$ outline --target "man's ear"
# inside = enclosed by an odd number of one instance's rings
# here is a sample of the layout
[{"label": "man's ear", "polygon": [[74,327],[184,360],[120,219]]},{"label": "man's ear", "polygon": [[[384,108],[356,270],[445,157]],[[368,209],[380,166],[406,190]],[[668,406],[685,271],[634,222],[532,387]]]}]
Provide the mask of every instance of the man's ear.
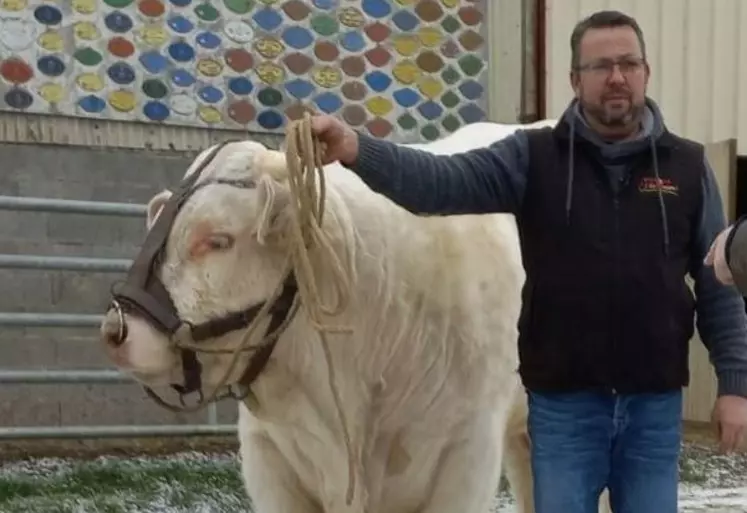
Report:
[{"label": "man's ear", "polygon": [[148,230],[152,227],[166,202],[171,198],[172,192],[168,190],[164,190],[152,197],[147,206],[147,213],[146,226]]},{"label": "man's ear", "polygon": [[283,231],[285,218],[283,214],[288,210],[285,208],[289,206],[290,192],[278,182],[268,175],[262,175],[259,179],[257,186],[260,208],[255,230],[256,238],[260,244],[265,244],[269,238]]}]

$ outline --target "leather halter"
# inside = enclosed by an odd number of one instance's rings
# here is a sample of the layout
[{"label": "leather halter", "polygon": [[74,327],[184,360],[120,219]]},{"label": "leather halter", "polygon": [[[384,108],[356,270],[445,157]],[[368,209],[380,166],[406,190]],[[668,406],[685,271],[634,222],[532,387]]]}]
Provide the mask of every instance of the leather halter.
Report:
[{"label": "leather halter", "polygon": [[[127,335],[122,312],[141,317],[156,329],[178,345],[179,340],[187,336],[195,343],[219,337],[249,326],[263,307],[264,302],[195,325],[181,319],[169,294],[156,274],[165,252],[166,243],[177,214],[194,192],[205,186],[218,183],[244,188],[253,188],[257,185],[251,180],[229,180],[223,179],[205,180],[196,184],[204,169],[227,143],[236,141],[224,141],[213,149],[194,172],[183,180],[177,190],[164,205],[156,221],[148,232],[139,252],[132,264],[124,282],[115,283],[112,288],[110,308],[116,309],[120,314],[120,342],[124,342]],[[278,338],[277,330],[290,315],[297,292],[297,286],[293,273],[289,273],[285,279],[281,293],[269,310],[271,320],[265,332],[265,341],[252,356],[239,382],[248,389],[263,370],[272,353]],[[202,390],[201,367],[194,350],[180,347],[185,384],[171,386],[182,396]],[[156,394],[146,386],[147,393],[152,397]],[[156,398],[163,406],[169,406]]]}]

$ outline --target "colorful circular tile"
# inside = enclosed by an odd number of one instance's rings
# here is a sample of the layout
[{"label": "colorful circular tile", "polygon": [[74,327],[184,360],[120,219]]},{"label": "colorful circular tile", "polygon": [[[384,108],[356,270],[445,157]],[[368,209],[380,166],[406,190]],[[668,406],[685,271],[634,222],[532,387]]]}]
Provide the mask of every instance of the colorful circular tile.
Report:
[{"label": "colorful circular tile", "polygon": [[288,93],[294,97],[300,100],[304,99],[310,96],[315,90],[315,86],[310,82],[306,80],[300,79],[295,79],[285,84],[285,88]]},{"label": "colorful circular tile", "polygon": [[119,112],[124,112],[122,113],[131,112],[137,106],[137,98],[133,92],[125,90],[116,90],[109,95],[108,102],[111,107]]},{"label": "colorful circular tile", "polygon": [[359,28],[364,25],[365,19],[363,13],[359,9],[355,7],[345,7],[339,11],[338,18],[341,24],[351,28]]},{"label": "colorful circular tile", "polygon": [[301,21],[305,19],[311,12],[311,11],[307,5],[307,3],[301,0],[292,0],[283,4],[282,9],[288,18],[289,18],[293,21]]},{"label": "colorful circular tile", "polygon": [[252,104],[244,100],[240,100],[231,104],[227,111],[230,118],[241,125],[245,125],[254,120],[256,114],[256,110]]},{"label": "colorful circular tile", "polygon": [[201,58],[197,63],[196,68],[199,74],[209,77],[214,77],[219,76],[223,69],[223,64],[219,60],[212,58]]},{"label": "colorful circular tile", "polygon": [[237,95],[248,95],[253,90],[253,86],[251,82],[248,78],[244,77],[232,77],[228,82],[228,87],[231,92]]},{"label": "colorful circular tile", "polygon": [[188,87],[192,85],[197,81],[194,75],[188,71],[184,69],[176,69],[172,72],[171,79],[172,83],[177,86],[182,87]]},{"label": "colorful circular tile", "polygon": [[96,73],[84,73],[77,76],[75,80],[77,87],[81,90],[87,92],[97,92],[101,91],[104,87],[104,79]]},{"label": "colorful circular tile", "polygon": [[107,75],[113,82],[119,85],[127,85],[135,81],[136,75],[135,70],[128,64],[124,62],[116,62],[107,68]]},{"label": "colorful circular tile", "polygon": [[266,110],[257,115],[257,121],[259,125],[263,128],[270,130],[275,130],[281,127],[284,123],[284,119],[281,113],[275,110]]},{"label": "colorful circular tile", "polygon": [[207,49],[212,50],[216,49],[220,47],[222,41],[220,37],[214,33],[205,31],[198,34],[195,39],[198,45],[202,47]]},{"label": "colorful circular tile", "polygon": [[168,118],[170,114],[170,110],[168,106],[164,103],[157,101],[153,100],[146,103],[143,107],[143,113],[149,120],[154,121],[163,121]]},{"label": "colorful circular tile", "polygon": [[283,96],[281,92],[276,89],[269,87],[267,87],[258,92],[257,98],[262,105],[270,107],[274,107],[281,104],[283,100]]},{"label": "colorful circular tile", "polygon": [[373,18],[382,18],[388,16],[392,10],[392,6],[388,0],[362,0],[361,8],[365,14]]},{"label": "colorful circular tile", "polygon": [[238,15],[244,15],[250,12],[254,6],[253,0],[224,0],[223,2],[226,8],[231,12]]},{"label": "colorful circular tile", "polygon": [[166,84],[161,80],[157,79],[148,79],[143,82],[141,88],[144,94],[149,97],[153,99],[161,99],[167,96],[168,92],[168,88]]},{"label": "colorful circular tile", "polygon": [[39,96],[46,101],[51,104],[55,104],[59,103],[65,99],[66,92],[64,87],[58,83],[51,83],[46,83],[39,87]]},{"label": "colorful circular tile", "polygon": [[[183,116],[191,116],[198,110],[198,106],[197,102],[192,95],[184,93],[178,93],[170,97],[169,103],[172,110],[175,114]],[[215,107],[201,106],[201,108],[207,107],[212,109]]]},{"label": "colorful circular tile", "polygon": [[438,21],[444,13],[440,5],[434,0],[420,0],[415,7],[415,11],[421,20],[429,23]]},{"label": "colorful circular tile", "polygon": [[308,56],[299,52],[296,52],[289,54],[284,58],[283,62],[288,69],[293,73],[299,75],[305,74],[313,67],[314,61]]},{"label": "colorful circular tile", "polygon": [[342,108],[343,102],[337,94],[329,92],[325,92],[315,98],[314,102],[321,111],[328,114],[331,114]]},{"label": "colorful circular tile", "polygon": [[332,88],[338,86],[342,80],[342,73],[339,68],[331,66],[321,66],[312,71],[312,80],[320,86],[326,88]]},{"label": "colorful circular tile", "polygon": [[322,61],[329,62],[337,60],[340,54],[339,50],[337,46],[327,41],[320,41],[315,44],[314,50],[314,54],[316,58]]},{"label": "colorful circular tile", "polygon": [[181,34],[188,34],[194,29],[194,25],[190,19],[182,15],[177,15],[172,17],[167,21],[167,25],[175,32]]},{"label": "colorful circular tile", "polygon": [[243,49],[234,48],[227,51],[224,56],[226,64],[234,71],[238,73],[242,73],[252,68],[254,64],[254,60],[251,54]]},{"label": "colorful circular tile", "polygon": [[52,55],[47,55],[38,59],[37,64],[37,69],[43,74],[48,76],[55,77],[62,75],[66,68],[65,63],[59,57]]},{"label": "colorful circular tile", "polygon": [[178,62],[183,63],[188,62],[194,59],[195,55],[195,51],[190,45],[185,42],[173,42],[168,48],[168,52],[172,59]]},{"label": "colorful circular tile", "polygon": [[206,85],[202,87],[196,92],[198,96],[204,103],[214,104],[220,102],[224,97],[224,93],[218,88],[212,85]]},{"label": "colorful circular tile", "polygon": [[376,118],[366,123],[366,127],[373,137],[384,138],[388,136],[394,128],[391,123],[385,119],[380,118]]},{"label": "colorful circular tile", "polygon": [[72,0],[72,9],[77,13],[86,15],[95,13],[97,7],[96,0]]},{"label": "colorful circular tile", "polygon": [[270,7],[266,7],[257,11],[252,17],[253,20],[257,25],[261,29],[269,32],[274,30],[282,24],[283,20],[280,14],[274,9]]},{"label": "colorful circular tile", "polygon": [[78,102],[79,107],[84,111],[88,113],[96,114],[100,113],[104,110],[106,106],[106,102],[98,96],[92,95],[88,95],[81,98]]},{"label": "colorful circular tile", "polygon": [[380,71],[373,71],[365,76],[365,81],[371,90],[378,93],[385,91],[391,85],[392,81],[391,77],[387,74]]},{"label": "colorful circular tile", "polygon": [[138,4],[138,10],[144,15],[148,17],[156,18],[160,16],[165,12],[165,8],[162,2],[158,0],[141,0]]},{"label": "colorful circular tile", "polygon": [[37,7],[34,11],[34,18],[41,24],[49,26],[56,25],[61,22],[63,17],[60,9],[52,5],[45,4]]},{"label": "colorful circular tile", "polygon": [[195,7],[194,12],[198,18],[206,22],[213,22],[217,20],[220,16],[220,12],[209,2],[205,1]]},{"label": "colorful circular tile", "polygon": [[311,27],[318,35],[327,37],[337,33],[340,27],[337,18],[330,14],[324,13],[320,13],[313,16],[310,23]]},{"label": "colorful circular tile", "polygon": [[116,36],[110,39],[107,45],[108,52],[116,57],[121,58],[128,58],[134,53],[135,49],[133,43],[123,37]]},{"label": "colorful circular tile", "polygon": [[114,11],[107,15],[104,19],[105,26],[111,31],[117,33],[125,33],[129,31],[133,28],[133,20],[126,14],[119,11]]},{"label": "colorful circular tile", "polygon": [[267,59],[275,59],[283,53],[284,49],[283,43],[275,37],[268,36],[260,38],[254,42],[254,48],[260,55]]},{"label": "colorful circular tile", "polygon": [[367,118],[367,114],[365,110],[360,105],[352,104],[345,106],[343,111],[342,118],[350,125],[356,127],[362,125],[366,122]]},{"label": "colorful circular tile", "polygon": [[222,122],[222,115],[220,111],[215,108],[211,106],[200,106],[198,109],[198,115],[200,119],[209,124],[216,124]]},{"label": "colorful circular tile", "polygon": [[249,43],[254,38],[254,31],[250,25],[246,21],[240,20],[231,20],[225,24],[223,30],[227,37],[236,43],[243,44]]},{"label": "colorful circular tile", "polygon": [[306,28],[298,26],[292,26],[285,29],[282,34],[283,41],[289,46],[296,49],[304,49],[313,43],[314,37]]},{"label": "colorful circular tile", "polygon": [[33,69],[23,60],[18,58],[11,58],[0,62],[0,75],[8,82],[12,84],[22,84],[28,82],[34,75]]}]

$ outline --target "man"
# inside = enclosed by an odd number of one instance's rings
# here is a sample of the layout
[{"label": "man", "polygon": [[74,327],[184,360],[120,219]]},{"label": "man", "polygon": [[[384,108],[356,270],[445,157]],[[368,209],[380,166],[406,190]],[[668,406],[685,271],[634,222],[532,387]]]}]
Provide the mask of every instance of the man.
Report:
[{"label": "man", "polygon": [[[527,393],[537,513],[596,513],[599,494],[607,486],[615,513],[677,513],[678,459],[681,439],[682,387],[688,383],[688,346],[697,307],[698,328],[717,371],[719,390],[714,412],[724,450],[735,449],[747,421],[747,326],[741,297],[715,280],[711,268],[701,264],[712,239],[724,228],[721,199],[702,146],[669,133],[656,104],[645,96],[650,73],[642,32],[635,20],[619,12],[603,11],[579,22],[571,37],[572,58],[570,76],[575,97],[555,128],[519,132],[489,147],[451,156],[437,156],[360,135],[330,116],[314,117],[314,132],[327,146],[326,161],[338,160],[356,173],[371,187],[414,213],[427,214],[510,212],[517,216],[527,277],[519,326],[520,373]],[[695,279],[696,304],[684,280],[688,271]]]},{"label": "man", "polygon": [[735,285],[743,296],[747,296],[747,222],[747,216],[742,216],[733,225],[722,231],[714,241],[705,259],[705,264],[713,267],[717,279],[724,285]]}]

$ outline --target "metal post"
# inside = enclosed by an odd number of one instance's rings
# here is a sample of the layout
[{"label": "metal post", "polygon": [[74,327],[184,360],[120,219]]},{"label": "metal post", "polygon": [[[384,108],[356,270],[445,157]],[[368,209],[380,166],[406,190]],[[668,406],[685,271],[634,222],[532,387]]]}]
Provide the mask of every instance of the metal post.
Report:
[{"label": "metal post", "polygon": [[134,378],[115,370],[53,370],[49,369],[29,370],[14,370],[0,369],[0,383],[5,384],[86,384],[90,383],[107,384],[134,383]]},{"label": "metal post", "polygon": [[147,212],[147,206],[142,204],[121,203],[43,198],[7,196],[0,195],[0,210],[25,211],[52,213],[85,214],[92,215],[106,215],[130,217],[144,217]]},{"label": "metal post", "polygon": [[216,436],[237,435],[237,425],[202,425],[152,425],[148,426],[134,425],[94,426],[68,426],[46,427],[14,427],[0,428],[0,440],[43,439],[82,439],[156,437],[181,436]]},{"label": "metal post", "polygon": [[0,312],[0,326],[5,327],[11,326],[18,327],[97,327],[101,324],[104,315],[79,314],[28,313]]},{"label": "metal post", "polygon": [[0,254],[0,269],[23,269],[46,270],[80,271],[97,272],[111,272],[115,273],[126,272],[131,265],[132,261],[127,259],[101,258],[67,257],[36,255],[22,255]]}]

